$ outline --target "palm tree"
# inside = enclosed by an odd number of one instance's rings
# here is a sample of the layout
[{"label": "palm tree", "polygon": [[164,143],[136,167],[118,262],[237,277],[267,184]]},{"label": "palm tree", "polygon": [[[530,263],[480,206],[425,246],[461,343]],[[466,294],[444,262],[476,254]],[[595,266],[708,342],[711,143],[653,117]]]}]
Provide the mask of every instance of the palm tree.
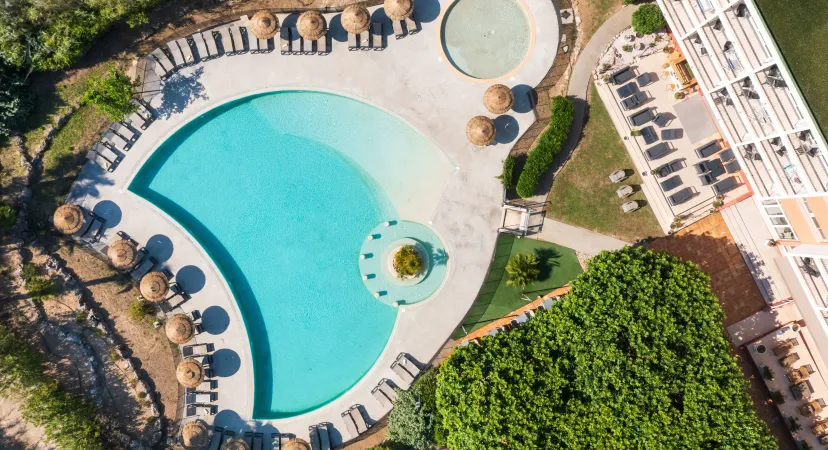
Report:
[{"label": "palm tree", "polygon": [[528,284],[534,281],[538,278],[540,272],[537,267],[538,263],[537,257],[532,253],[518,253],[509,260],[506,267],[506,271],[509,276],[507,284],[521,289],[525,288]]}]

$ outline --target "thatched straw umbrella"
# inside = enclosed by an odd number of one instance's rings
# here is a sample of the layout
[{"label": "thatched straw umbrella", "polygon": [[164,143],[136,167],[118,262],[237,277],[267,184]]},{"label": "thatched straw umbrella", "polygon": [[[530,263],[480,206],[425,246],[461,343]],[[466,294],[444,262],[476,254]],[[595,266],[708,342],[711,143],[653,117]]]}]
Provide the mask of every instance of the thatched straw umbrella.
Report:
[{"label": "thatched straw umbrella", "polygon": [[63,234],[70,235],[79,232],[84,226],[86,221],[83,209],[76,205],[68,204],[63,204],[55,212],[53,218],[53,222],[56,229]]},{"label": "thatched straw umbrella", "polygon": [[283,446],[283,450],[311,450],[311,446],[305,441],[302,439],[296,438],[290,440]]},{"label": "thatched straw umbrella", "polygon": [[204,370],[202,364],[191,358],[187,358],[180,362],[176,371],[176,376],[179,383],[185,387],[190,388],[196,388],[204,381]]},{"label": "thatched straw umbrella", "polygon": [[132,268],[137,262],[138,253],[135,244],[131,241],[122,239],[116,241],[108,246],[107,254],[113,266],[118,269],[125,270]]},{"label": "thatched straw umbrella", "polygon": [[273,14],[265,10],[260,10],[254,14],[250,20],[250,29],[255,36],[260,39],[268,39],[275,36],[279,29],[279,21]]},{"label": "thatched straw umbrella", "polygon": [[201,420],[197,420],[186,423],[181,430],[181,436],[185,448],[189,450],[197,450],[206,449],[209,444],[209,435],[206,425]]},{"label": "thatched straw umbrella", "polygon": [[184,314],[175,314],[168,319],[165,328],[166,335],[171,342],[181,345],[187,343],[193,338],[195,329],[192,319],[188,316]]},{"label": "thatched straw umbrella", "polygon": [[466,128],[466,134],[469,141],[476,146],[487,146],[495,139],[495,126],[493,121],[487,117],[483,116],[476,116],[469,121]]},{"label": "thatched straw umbrella", "polygon": [[150,272],[141,279],[140,286],[140,292],[146,299],[152,302],[159,302],[165,300],[169,287],[169,281],[163,273],[159,272]]},{"label": "thatched straw umbrella", "polygon": [[414,6],[413,5],[413,0],[384,0],[384,9],[386,14],[391,20],[398,21],[403,20],[408,17],[413,13]]},{"label": "thatched straw umbrella", "polygon": [[325,36],[327,29],[327,22],[323,15],[317,11],[310,10],[305,12],[300,15],[297,21],[297,26],[299,33],[304,39],[311,40],[317,40]]},{"label": "thatched straw umbrella", "polygon": [[346,31],[352,34],[360,34],[368,30],[371,22],[369,11],[364,6],[358,5],[349,5],[341,14],[341,24]]},{"label": "thatched straw umbrella", "polygon": [[514,96],[512,90],[506,86],[501,84],[496,84],[489,87],[484,94],[484,104],[487,110],[494,114],[505,114],[512,108],[514,101]]},{"label": "thatched straw umbrella", "polygon": [[250,447],[247,442],[239,438],[230,438],[223,443],[220,450],[250,450]]}]

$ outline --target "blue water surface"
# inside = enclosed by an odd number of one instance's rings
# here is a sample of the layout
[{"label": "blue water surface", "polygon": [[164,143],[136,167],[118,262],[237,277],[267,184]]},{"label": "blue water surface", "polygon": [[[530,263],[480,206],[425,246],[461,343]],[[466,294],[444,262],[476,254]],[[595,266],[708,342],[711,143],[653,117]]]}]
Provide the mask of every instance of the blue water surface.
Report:
[{"label": "blue water surface", "polygon": [[[320,92],[289,91],[249,97],[217,108],[186,124],[155,151],[130,185],[130,190],[158,206],[191,232],[211,256],[230,285],[247,324],[254,359],[255,387],[254,419],[269,419],[293,416],[318,408],[347,391],[365,374],[380,355],[390,335],[396,316],[396,309],[374,299],[362,283],[358,266],[359,250],[370,230],[385,220],[395,219],[398,214],[381,187],[352,158],[405,150],[421,145],[411,139],[424,139],[405,124],[378,109],[349,98]],[[232,386],[225,386],[222,395],[232,395]],[[319,141],[341,143],[334,148]],[[395,144],[402,150],[388,150]]]}]

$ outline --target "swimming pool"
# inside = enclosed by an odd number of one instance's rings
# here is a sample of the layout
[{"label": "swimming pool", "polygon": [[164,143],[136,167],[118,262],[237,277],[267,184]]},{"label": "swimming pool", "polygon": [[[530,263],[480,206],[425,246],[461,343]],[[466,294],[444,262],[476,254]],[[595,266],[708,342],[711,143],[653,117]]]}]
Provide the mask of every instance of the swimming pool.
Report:
[{"label": "swimming pool", "polygon": [[[128,189],[162,209],[184,227],[201,243],[225,276],[245,319],[252,349],[255,378],[254,419],[273,419],[295,416],[323,406],[348,390],[369,370],[383,350],[396,320],[396,309],[374,298],[364,285],[359,271],[359,251],[370,231],[383,221],[400,219],[401,215],[427,217],[453,168],[439,149],[409,126],[389,114],[357,100],[328,93],[305,91],[285,91],[244,98],[218,107],[191,121],[159,146],[134,178]],[[430,205],[416,195],[421,189]]]},{"label": "swimming pool", "polygon": [[517,68],[528,53],[531,40],[531,27],[527,12],[517,0],[457,0],[449,6],[443,19],[441,31],[442,48],[447,58],[460,72],[471,77],[481,79],[495,79],[505,75]]}]

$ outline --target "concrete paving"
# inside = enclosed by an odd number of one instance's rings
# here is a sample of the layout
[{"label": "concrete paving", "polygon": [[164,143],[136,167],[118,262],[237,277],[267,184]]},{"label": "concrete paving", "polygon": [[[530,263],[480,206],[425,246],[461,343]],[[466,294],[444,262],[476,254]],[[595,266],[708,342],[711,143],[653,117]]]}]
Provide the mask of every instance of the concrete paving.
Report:
[{"label": "concrete paving", "polygon": [[593,257],[602,251],[609,251],[618,250],[630,244],[626,242],[611,237],[578,227],[547,218],[543,221],[543,227],[539,233],[528,236],[529,238],[541,240],[564,246]]},{"label": "concrete paving", "polygon": [[[517,135],[509,132],[485,149],[472,146],[465,137],[466,122],[475,115],[488,115],[481,100],[488,83],[461,77],[440,55],[439,16],[448,4],[418,2],[417,18],[422,22],[422,32],[398,41],[386,35],[386,50],[349,52],[343,34],[333,29],[332,52],[326,56],[287,56],[273,53],[226,56],[181,69],[166,85],[163,94],[151,102],[160,117],[146,130],[113,173],[107,172],[90,163],[83,169],[68,200],[109,216],[103,244],[116,238],[116,231],[126,231],[178,277],[195,279],[193,298],[182,306],[183,311],[201,310],[206,332],[195,340],[215,343],[214,365],[219,378],[218,415],[203,419],[237,430],[253,427],[262,432],[291,433],[307,439],[309,425],[331,422],[335,444],[351,439],[339,414],[355,404],[363,405],[371,423],[389,412],[372,397],[370,390],[383,378],[405,385],[389,368],[399,353],[406,352],[423,365],[435,355],[471,305],[486,274],[493,253],[500,212],[502,188],[495,178]],[[362,100],[399,117],[435,143],[456,167],[428,222],[445,243],[450,259],[445,283],[432,298],[415,305],[402,307],[385,349],[372,368],[353,388],[328,404],[303,415],[277,420],[257,420],[253,417],[254,377],[248,336],[243,317],[222,274],[208,255],[209,249],[202,248],[174,219],[128,190],[129,183],[145,161],[164,140],[189,121],[223,103],[255,93],[288,89],[312,89],[332,92]],[[510,86],[535,86],[546,74],[554,60],[559,38],[559,19],[553,3],[541,0],[525,1],[534,25],[534,45],[519,71],[503,82]],[[510,129],[526,130],[535,120],[531,112],[506,114]],[[374,18],[383,14],[373,8]]]}]

